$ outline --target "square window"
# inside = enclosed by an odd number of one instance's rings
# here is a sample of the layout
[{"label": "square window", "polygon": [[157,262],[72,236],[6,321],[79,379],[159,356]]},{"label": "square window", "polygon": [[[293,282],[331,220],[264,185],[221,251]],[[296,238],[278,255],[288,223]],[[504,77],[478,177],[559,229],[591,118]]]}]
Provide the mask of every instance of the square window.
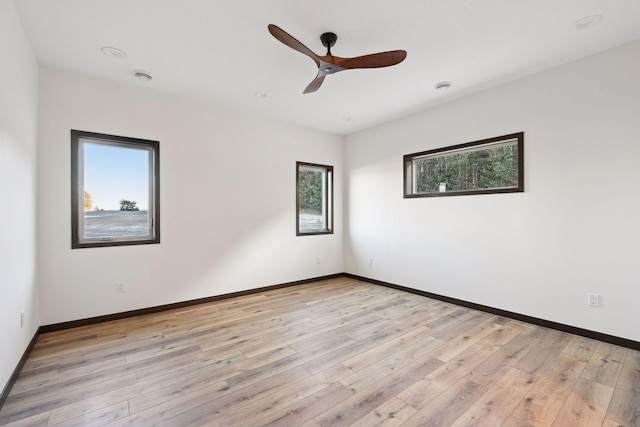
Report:
[{"label": "square window", "polygon": [[72,218],[72,248],[111,246],[160,243],[159,203],[159,141],[153,141],[72,130],[71,134]]},{"label": "square window", "polygon": [[332,189],[333,181],[333,166],[328,166],[309,163],[296,162],[296,235],[305,235],[328,234],[333,234],[333,193]]}]

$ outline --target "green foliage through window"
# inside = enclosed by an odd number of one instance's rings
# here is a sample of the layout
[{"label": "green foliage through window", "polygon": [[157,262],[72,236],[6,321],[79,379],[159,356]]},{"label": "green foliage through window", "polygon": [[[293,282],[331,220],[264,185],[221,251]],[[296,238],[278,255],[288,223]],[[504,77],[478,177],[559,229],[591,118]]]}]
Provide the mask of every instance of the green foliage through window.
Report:
[{"label": "green foliage through window", "polygon": [[405,156],[405,197],[419,197],[468,194],[523,191],[523,133],[519,133],[420,153]]},{"label": "green foliage through window", "polygon": [[321,213],[323,202],[323,175],[322,171],[306,170],[302,169],[298,171],[299,189],[299,207],[301,212],[308,213],[322,214]]},{"label": "green foliage through window", "polygon": [[131,201],[122,199],[119,203],[120,203],[120,211],[139,211],[139,208],[135,205],[137,205],[137,201]]},{"label": "green foliage through window", "polygon": [[297,215],[296,235],[329,234],[333,232],[332,228],[333,200],[332,192],[333,172],[333,167],[331,166],[313,164],[309,163],[296,162],[296,189],[297,189],[296,200]]}]

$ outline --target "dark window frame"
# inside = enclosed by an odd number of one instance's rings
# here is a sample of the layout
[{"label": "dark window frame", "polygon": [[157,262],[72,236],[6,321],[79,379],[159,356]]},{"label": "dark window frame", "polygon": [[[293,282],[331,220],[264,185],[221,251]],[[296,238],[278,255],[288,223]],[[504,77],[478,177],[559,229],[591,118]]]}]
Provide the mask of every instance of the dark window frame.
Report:
[{"label": "dark window frame", "polygon": [[[156,244],[160,243],[160,172],[159,141],[148,140],[77,130],[71,130],[71,225],[72,249],[99,247],[122,246]],[[152,154],[150,176],[152,188],[150,192],[152,198],[149,202],[150,213],[152,224],[150,238],[143,239],[139,238],[107,240],[80,238],[80,215],[84,215],[84,209],[80,209],[85,199],[80,193],[84,194],[84,183],[80,182],[81,178],[80,152],[82,141],[86,141],[108,145],[127,147],[139,147],[150,150]]]},{"label": "dark window frame", "polygon": [[[296,236],[322,235],[333,234],[334,200],[333,178],[334,172],[333,166],[297,161],[296,164]],[[323,214],[325,215],[326,223],[326,227],[323,229],[318,229],[310,231],[305,231],[300,229],[300,202],[299,197],[300,193],[299,176],[300,167],[320,168],[325,170],[325,186],[327,194],[325,194],[326,201]]]},{"label": "dark window frame", "polygon": [[[440,197],[466,195],[524,192],[524,132],[510,134],[456,145],[430,150],[409,154],[403,156],[403,198]],[[485,146],[488,148],[501,142],[505,142],[516,139],[517,141],[518,165],[518,185],[513,187],[491,188],[485,189],[458,191],[450,191],[426,193],[419,193],[413,192],[413,180],[414,176],[413,163],[415,159],[422,157],[441,153],[445,155]]]}]

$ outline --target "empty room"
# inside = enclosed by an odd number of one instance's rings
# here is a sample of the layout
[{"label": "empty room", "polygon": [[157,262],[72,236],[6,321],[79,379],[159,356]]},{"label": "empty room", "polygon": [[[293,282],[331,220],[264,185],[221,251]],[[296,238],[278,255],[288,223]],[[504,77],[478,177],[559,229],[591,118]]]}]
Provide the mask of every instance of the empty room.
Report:
[{"label": "empty room", "polygon": [[640,2],[616,0],[411,0],[404,2],[351,0],[321,2],[201,0],[0,0],[0,426],[506,426],[640,426],[640,308]]}]

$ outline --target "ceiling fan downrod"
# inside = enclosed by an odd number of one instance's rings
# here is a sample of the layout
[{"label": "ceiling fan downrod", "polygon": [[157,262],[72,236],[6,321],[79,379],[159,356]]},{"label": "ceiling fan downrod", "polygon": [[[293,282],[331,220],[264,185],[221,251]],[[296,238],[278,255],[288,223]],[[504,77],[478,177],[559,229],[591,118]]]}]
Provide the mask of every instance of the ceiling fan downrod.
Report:
[{"label": "ceiling fan downrod", "polygon": [[321,43],[322,41],[323,46],[327,47],[327,56],[332,56],[330,49],[330,48],[334,46],[337,40],[337,36],[335,33],[329,32],[325,32],[327,33],[323,33],[320,37]]}]

